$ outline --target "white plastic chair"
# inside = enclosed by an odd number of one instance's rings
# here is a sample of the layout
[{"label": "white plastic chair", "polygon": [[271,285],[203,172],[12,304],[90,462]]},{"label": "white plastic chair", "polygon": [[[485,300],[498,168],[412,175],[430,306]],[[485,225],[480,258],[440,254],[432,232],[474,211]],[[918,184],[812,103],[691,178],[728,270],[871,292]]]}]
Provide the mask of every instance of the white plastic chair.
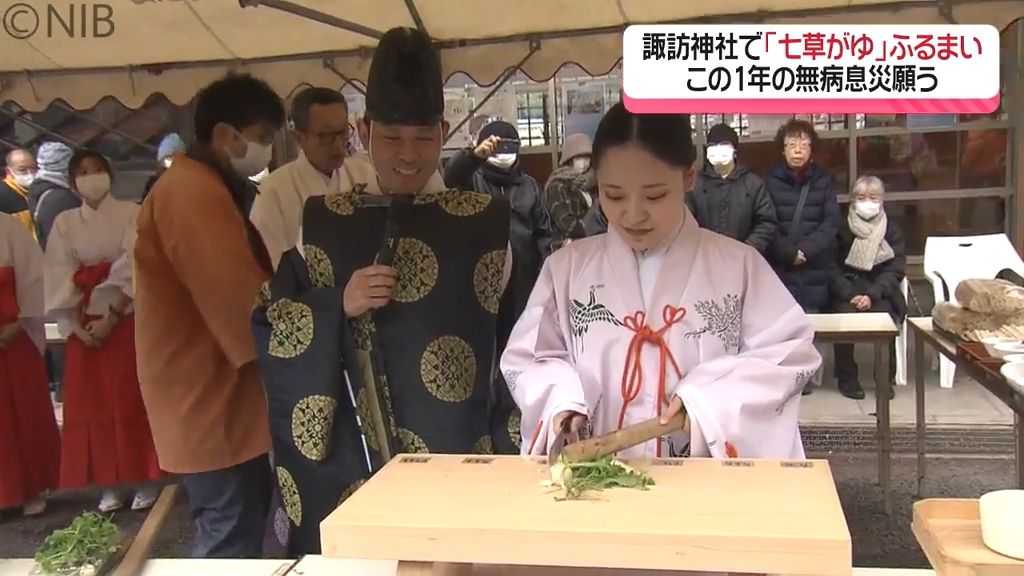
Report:
[{"label": "white plastic chair", "polygon": [[[955,301],[955,290],[961,281],[972,278],[994,278],[1004,270],[1010,270],[1024,277],[1024,262],[1005,234],[973,236],[933,236],[926,239],[924,259],[924,273],[932,285],[936,303]],[[955,376],[955,364],[940,354],[939,365],[940,386],[951,389]]]},{"label": "white plastic chair", "polygon": [[[896,339],[896,355],[895,359],[896,365],[896,381],[897,385],[903,386],[907,384],[907,323],[905,318],[903,322],[899,327],[900,331]],[[909,307],[909,281],[905,276],[899,285],[905,301]]]}]

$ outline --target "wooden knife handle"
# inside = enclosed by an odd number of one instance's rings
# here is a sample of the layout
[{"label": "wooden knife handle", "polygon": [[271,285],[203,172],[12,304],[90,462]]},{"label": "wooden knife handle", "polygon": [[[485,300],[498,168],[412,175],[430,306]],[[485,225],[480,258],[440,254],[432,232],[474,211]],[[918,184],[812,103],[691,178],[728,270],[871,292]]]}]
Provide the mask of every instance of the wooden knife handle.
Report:
[{"label": "wooden knife handle", "polygon": [[569,462],[581,462],[599,459],[663,436],[683,429],[686,415],[685,411],[681,411],[666,424],[662,425],[659,418],[655,418],[623,428],[615,432],[575,443],[565,446],[561,454],[562,458]]}]

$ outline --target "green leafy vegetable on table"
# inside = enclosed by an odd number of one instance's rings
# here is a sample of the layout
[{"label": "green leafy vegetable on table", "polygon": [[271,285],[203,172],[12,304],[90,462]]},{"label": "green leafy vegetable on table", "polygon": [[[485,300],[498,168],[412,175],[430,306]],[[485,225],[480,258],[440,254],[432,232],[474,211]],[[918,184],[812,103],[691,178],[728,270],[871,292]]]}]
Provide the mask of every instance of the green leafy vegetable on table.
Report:
[{"label": "green leafy vegetable on table", "polygon": [[561,487],[564,492],[559,500],[570,500],[579,499],[586,491],[598,491],[618,487],[646,490],[654,484],[653,478],[611,457],[606,457],[598,460],[582,462],[558,462],[551,467],[551,484]]},{"label": "green leafy vegetable on table", "polygon": [[49,535],[35,556],[40,573],[48,576],[79,575],[94,574],[112,554],[116,552],[121,539],[118,527],[108,519],[94,512],[86,512],[77,517],[67,528],[59,529]]}]

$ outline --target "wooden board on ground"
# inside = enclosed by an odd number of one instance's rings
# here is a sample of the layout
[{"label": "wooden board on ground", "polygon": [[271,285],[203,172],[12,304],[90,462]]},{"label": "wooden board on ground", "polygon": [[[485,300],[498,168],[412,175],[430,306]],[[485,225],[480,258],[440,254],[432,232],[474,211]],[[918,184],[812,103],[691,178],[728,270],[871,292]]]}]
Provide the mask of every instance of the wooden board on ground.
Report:
[{"label": "wooden board on ground", "polygon": [[912,528],[914,535],[938,576],[1021,576],[1024,572],[1024,561],[1015,560],[997,553],[986,547],[982,539],[979,509],[979,501],[975,499],[926,499],[914,503]]},{"label": "wooden board on ground", "polygon": [[550,477],[546,459],[514,456],[401,455],[390,462],[321,524],[322,552],[327,557],[401,561],[409,574],[430,570],[421,563],[439,563],[707,571],[829,576],[850,576],[853,567],[850,535],[827,461],[788,462],[740,460],[680,459],[631,464],[650,473],[657,484],[646,491],[624,488],[595,493],[580,501],[556,501],[557,491],[540,484]]},{"label": "wooden board on ground", "polygon": [[163,488],[156,502],[129,546],[121,562],[113,572],[113,576],[139,576],[143,571],[150,552],[161,529],[169,517],[179,490],[179,486],[175,484]]}]

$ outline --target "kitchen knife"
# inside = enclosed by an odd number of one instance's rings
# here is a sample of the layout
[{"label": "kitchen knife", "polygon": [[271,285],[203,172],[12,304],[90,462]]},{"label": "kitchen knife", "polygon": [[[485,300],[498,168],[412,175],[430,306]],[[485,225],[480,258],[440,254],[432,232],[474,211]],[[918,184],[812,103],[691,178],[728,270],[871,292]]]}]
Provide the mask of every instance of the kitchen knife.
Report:
[{"label": "kitchen knife", "polygon": [[597,460],[606,456],[613,455],[621,451],[672,433],[682,431],[685,423],[686,411],[681,411],[665,425],[660,424],[660,418],[654,418],[634,425],[628,426],[612,433],[567,445],[561,450],[560,455],[562,459],[568,462],[579,462]]}]

